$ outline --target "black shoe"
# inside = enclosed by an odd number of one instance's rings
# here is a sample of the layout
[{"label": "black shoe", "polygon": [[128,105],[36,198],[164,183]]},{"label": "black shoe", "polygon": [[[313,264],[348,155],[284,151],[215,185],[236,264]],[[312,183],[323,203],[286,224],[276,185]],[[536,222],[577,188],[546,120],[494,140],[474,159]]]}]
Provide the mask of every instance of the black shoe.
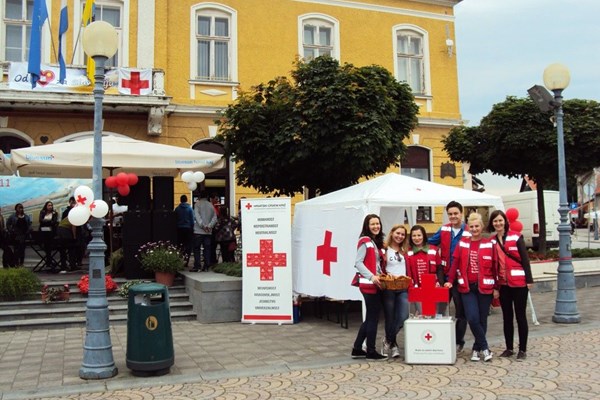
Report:
[{"label": "black shoe", "polygon": [[366,359],[371,360],[377,361],[386,360],[387,358],[387,356],[385,356],[375,351],[373,352],[368,352],[366,355]]},{"label": "black shoe", "polygon": [[200,269],[196,268],[193,268],[189,271],[192,272],[200,272]]},{"label": "black shoe", "polygon": [[457,344],[456,347],[456,353],[459,354],[463,351],[464,347],[464,344]]},{"label": "black shoe", "polygon": [[526,352],[522,351],[519,351],[517,356],[517,360],[525,360],[527,357]]},{"label": "black shoe", "polygon": [[513,350],[505,349],[500,355],[500,357],[510,357],[514,355],[514,354]]},{"label": "black shoe", "polygon": [[361,349],[354,349],[353,347],[351,355],[352,359],[363,358],[367,356],[367,353]]}]

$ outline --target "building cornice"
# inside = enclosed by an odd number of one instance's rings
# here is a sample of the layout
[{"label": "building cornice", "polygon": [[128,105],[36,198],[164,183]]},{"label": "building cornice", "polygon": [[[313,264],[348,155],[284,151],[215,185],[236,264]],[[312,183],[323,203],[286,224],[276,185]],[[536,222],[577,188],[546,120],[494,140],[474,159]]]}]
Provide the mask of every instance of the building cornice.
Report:
[{"label": "building cornice", "polygon": [[[293,0],[297,2],[319,4],[323,5],[340,7],[358,9],[383,13],[403,15],[431,19],[444,20],[442,21],[454,22],[455,18],[453,15],[414,10],[410,9],[372,4],[346,0]],[[411,0],[409,1],[452,7],[462,0],[441,0],[437,1],[433,0]]]},{"label": "building cornice", "polygon": [[464,125],[464,121],[457,119],[445,119],[423,118],[418,118],[418,127],[423,127],[446,128],[451,128]]}]

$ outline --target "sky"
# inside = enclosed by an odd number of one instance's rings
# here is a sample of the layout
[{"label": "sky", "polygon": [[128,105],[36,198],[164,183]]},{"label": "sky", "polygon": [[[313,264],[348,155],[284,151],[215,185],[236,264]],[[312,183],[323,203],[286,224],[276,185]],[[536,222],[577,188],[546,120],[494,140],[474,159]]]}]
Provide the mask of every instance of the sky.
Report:
[{"label": "sky", "polygon": [[[494,104],[504,101],[507,96],[526,97],[528,88],[536,84],[543,85],[543,71],[549,65],[556,62],[566,65],[571,72],[571,83],[563,92],[564,99],[578,98],[600,101],[600,0],[464,0],[455,7],[455,47],[458,66],[460,105],[462,116],[469,126],[477,126],[482,118],[490,112]],[[487,193],[500,195],[519,192],[520,180],[501,177],[486,173],[478,177],[484,181]]]}]

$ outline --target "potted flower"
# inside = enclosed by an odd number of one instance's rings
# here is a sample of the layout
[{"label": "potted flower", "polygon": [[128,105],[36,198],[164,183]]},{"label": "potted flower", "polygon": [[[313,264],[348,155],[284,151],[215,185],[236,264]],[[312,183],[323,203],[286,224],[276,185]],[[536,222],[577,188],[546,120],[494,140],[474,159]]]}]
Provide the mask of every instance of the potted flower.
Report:
[{"label": "potted flower", "polygon": [[[77,285],[81,294],[88,294],[89,290],[89,275],[87,274],[81,277]],[[116,290],[118,287],[116,283],[113,280],[111,276],[107,274],[105,277],[105,282],[106,294]]]},{"label": "potted flower", "polygon": [[180,249],[168,241],[160,241],[156,242],[148,242],[140,247],[136,256],[140,262],[143,269],[150,271],[155,273],[156,282],[171,286],[173,283],[176,273],[184,269],[185,258]]},{"label": "potted flower", "polygon": [[44,285],[41,292],[42,296],[42,300],[44,303],[48,303],[56,301],[69,301],[70,297],[70,289],[68,284],[65,284],[61,287],[51,287],[48,285]]}]

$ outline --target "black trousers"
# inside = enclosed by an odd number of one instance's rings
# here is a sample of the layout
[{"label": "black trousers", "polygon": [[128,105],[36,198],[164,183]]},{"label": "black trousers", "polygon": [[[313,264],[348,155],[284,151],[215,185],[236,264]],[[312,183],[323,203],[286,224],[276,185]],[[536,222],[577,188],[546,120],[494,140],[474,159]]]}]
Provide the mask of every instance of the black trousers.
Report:
[{"label": "black trousers", "polygon": [[519,339],[519,351],[527,352],[528,330],[528,324],[526,314],[526,309],[529,290],[527,286],[523,287],[510,287],[503,284],[500,288],[500,301],[503,317],[503,326],[506,348],[510,350],[514,350],[514,328],[513,319],[516,317]]}]

